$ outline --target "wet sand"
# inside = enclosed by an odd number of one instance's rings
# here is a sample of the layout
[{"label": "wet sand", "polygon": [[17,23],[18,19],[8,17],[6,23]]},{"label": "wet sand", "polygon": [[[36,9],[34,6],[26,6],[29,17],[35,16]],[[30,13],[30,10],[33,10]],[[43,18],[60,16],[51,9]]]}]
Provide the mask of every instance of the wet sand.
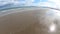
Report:
[{"label": "wet sand", "polygon": [[[35,9],[37,10],[32,10],[28,11],[30,10],[20,12],[20,10],[15,11],[15,13],[13,13],[0,17],[0,34],[56,34],[56,32],[51,33],[53,32],[49,32],[49,27],[52,23],[52,21],[53,23],[55,18],[53,17],[49,17],[47,16],[46,18],[46,11],[47,13],[48,9],[43,9],[45,10],[39,9]],[[57,34],[59,34],[58,32]],[[13,12],[14,12],[14,11],[13,10]]]}]

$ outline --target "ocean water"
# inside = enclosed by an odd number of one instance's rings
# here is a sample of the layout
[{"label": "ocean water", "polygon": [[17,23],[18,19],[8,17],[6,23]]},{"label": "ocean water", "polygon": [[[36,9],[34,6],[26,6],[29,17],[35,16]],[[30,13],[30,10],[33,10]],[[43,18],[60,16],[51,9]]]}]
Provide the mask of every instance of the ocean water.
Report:
[{"label": "ocean water", "polygon": [[57,0],[0,0],[0,10],[3,9],[15,7],[19,7],[23,8],[21,6],[25,7],[29,6],[30,8],[31,6],[40,7],[40,6],[47,7],[58,8],[58,10],[60,6],[59,3],[60,1],[59,0],[55,1]]}]

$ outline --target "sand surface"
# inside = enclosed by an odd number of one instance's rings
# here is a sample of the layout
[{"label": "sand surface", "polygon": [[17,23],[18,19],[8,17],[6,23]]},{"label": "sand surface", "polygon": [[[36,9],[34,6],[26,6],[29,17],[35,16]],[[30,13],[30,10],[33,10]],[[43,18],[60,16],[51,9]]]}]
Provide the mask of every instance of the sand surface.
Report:
[{"label": "sand surface", "polygon": [[[60,30],[59,26],[58,28],[59,24],[57,24],[57,21],[59,20],[55,20],[55,17],[50,16],[46,16],[46,12],[50,9],[38,9],[34,10],[36,9],[32,10],[33,9],[29,10],[25,10],[21,11],[20,9],[18,10],[11,10],[11,13],[9,14],[7,14],[7,13],[2,16],[2,18],[0,15],[0,34],[60,34],[59,30]],[[49,29],[51,25],[55,25],[53,27],[55,26],[56,30],[55,28],[55,31],[50,31],[50,29]],[[14,13],[14,12],[15,12],[16,13]],[[56,28],[56,26],[57,26],[57,27]],[[12,13],[12,12],[13,12],[13,13]]]}]

